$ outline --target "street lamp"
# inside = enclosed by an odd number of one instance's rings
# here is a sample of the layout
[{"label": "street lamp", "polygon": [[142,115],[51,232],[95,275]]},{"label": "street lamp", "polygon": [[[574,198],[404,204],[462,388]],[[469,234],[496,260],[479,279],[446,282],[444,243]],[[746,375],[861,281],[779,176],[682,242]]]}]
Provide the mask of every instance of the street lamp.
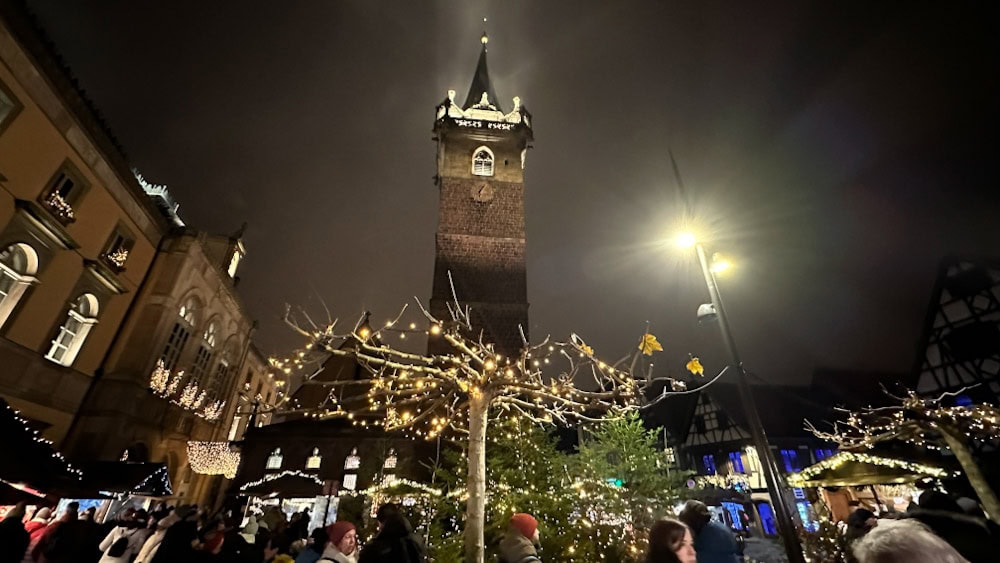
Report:
[{"label": "street lamp", "polygon": [[[741,400],[750,428],[754,445],[759,455],[762,468],[779,529],[790,563],[805,563],[804,556],[792,518],[792,514],[785,500],[784,489],[776,460],[767,440],[743,365],[734,342],[715,276],[716,273],[729,267],[729,263],[721,260],[710,262],[703,244],[691,233],[683,233],[677,237],[677,244],[684,248],[695,247],[710,296],[712,312],[718,320],[724,344],[727,350],[731,367],[736,373]],[[700,307],[699,318],[703,317]]]}]

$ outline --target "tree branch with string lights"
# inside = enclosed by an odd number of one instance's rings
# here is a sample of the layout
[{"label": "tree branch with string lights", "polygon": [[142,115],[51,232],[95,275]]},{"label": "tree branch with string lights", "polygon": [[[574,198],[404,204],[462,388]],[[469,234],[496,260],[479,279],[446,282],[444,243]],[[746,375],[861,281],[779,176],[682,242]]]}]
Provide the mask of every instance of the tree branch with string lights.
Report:
[{"label": "tree branch with string lights", "polygon": [[878,443],[896,440],[934,449],[949,448],[961,466],[989,516],[995,521],[1000,521],[1000,502],[979,468],[968,446],[971,441],[991,442],[1000,439],[1000,409],[993,405],[983,404],[964,406],[948,406],[947,403],[965,392],[968,388],[953,392],[947,392],[932,398],[920,397],[911,389],[901,396],[882,390],[892,400],[888,406],[866,408],[854,412],[844,409],[837,409],[845,415],[845,420],[834,422],[830,431],[822,431],[806,420],[806,428],[819,438],[836,443],[843,450],[866,451]]},{"label": "tree branch with string lights", "polygon": [[[336,381],[306,380],[305,385],[322,385],[332,387],[324,405],[300,408],[295,411],[319,418],[345,417],[362,427],[379,427],[389,431],[402,431],[421,438],[456,437],[467,443],[467,500],[465,530],[465,562],[482,562],[484,557],[483,533],[486,496],[486,433],[491,420],[511,416],[534,423],[597,421],[609,413],[613,416],[637,409],[651,377],[652,365],[644,365],[645,373],[637,373],[640,358],[663,349],[647,328],[635,352],[613,363],[598,359],[593,349],[574,333],[565,343],[548,338],[537,344],[529,344],[522,334],[523,349],[514,356],[504,356],[484,336],[473,331],[470,308],[449,303],[449,318],[439,320],[417,302],[422,318],[420,324],[404,322],[405,308],[382,328],[376,330],[361,322],[348,331],[339,331],[335,320],[321,326],[303,313],[304,323],[288,312],[286,322],[310,341],[292,362],[299,366],[322,362],[329,355],[352,358],[370,374],[367,378]],[[422,335],[445,344],[446,353],[422,355],[397,349],[382,342],[391,333]],[[683,382],[664,377],[668,389],[683,390]],[[336,388],[355,388],[354,392],[333,393]],[[288,366],[278,360],[277,367]]]}]

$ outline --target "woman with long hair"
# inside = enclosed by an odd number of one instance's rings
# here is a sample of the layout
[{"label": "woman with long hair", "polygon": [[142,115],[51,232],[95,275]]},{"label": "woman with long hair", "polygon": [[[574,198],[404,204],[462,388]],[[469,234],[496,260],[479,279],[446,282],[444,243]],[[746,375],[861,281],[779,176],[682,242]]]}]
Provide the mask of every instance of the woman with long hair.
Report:
[{"label": "woman with long hair", "polygon": [[693,545],[693,539],[689,528],[682,522],[669,518],[663,518],[654,523],[649,532],[649,546],[644,563],[697,563],[696,555]]}]

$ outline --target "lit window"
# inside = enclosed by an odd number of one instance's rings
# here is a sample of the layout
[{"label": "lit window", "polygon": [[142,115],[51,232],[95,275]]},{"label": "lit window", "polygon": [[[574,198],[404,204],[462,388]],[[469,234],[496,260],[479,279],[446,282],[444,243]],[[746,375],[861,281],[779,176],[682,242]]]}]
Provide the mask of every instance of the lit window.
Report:
[{"label": "lit window", "polygon": [[275,449],[267,459],[266,465],[266,469],[270,470],[279,469],[282,467],[283,458],[280,447]]},{"label": "lit window", "polygon": [[397,457],[394,449],[390,449],[385,460],[383,467],[385,469],[395,469],[397,465]]},{"label": "lit window", "polygon": [[228,268],[228,273],[231,278],[235,278],[238,267],[240,262],[242,258],[242,253],[238,249],[234,249]]},{"label": "lit window", "polygon": [[478,176],[493,176],[494,172],[494,156],[491,150],[485,146],[475,149],[472,164],[472,174]]},{"label": "lit window", "polygon": [[87,293],[79,297],[68,312],[66,320],[59,330],[58,334],[52,342],[49,352],[45,355],[46,359],[65,366],[71,365],[77,356],[94,324],[96,324],[99,305],[97,298],[92,294]]},{"label": "lit window", "polygon": [[665,460],[670,464],[676,464],[676,455],[675,451],[673,447],[666,447],[664,450]]},{"label": "lit window", "polygon": [[73,207],[87,187],[77,174],[64,167],[52,179],[44,192],[40,195],[39,200],[48,210],[51,214],[64,224],[73,223],[76,219]]},{"label": "lit window", "polygon": [[834,450],[828,449],[817,448],[815,451],[816,460],[819,461],[830,457],[834,455]]},{"label": "lit window", "polygon": [[101,256],[102,261],[110,268],[117,272],[123,272],[130,252],[134,244],[134,240],[128,235],[123,232],[122,228],[118,228],[112,235]]},{"label": "lit window", "polygon": [[353,448],[349,456],[345,460],[345,464],[344,466],[345,470],[355,470],[359,468],[361,461],[358,455],[357,448]]},{"label": "lit window", "polygon": [[745,473],[744,466],[741,454],[739,451],[729,452],[729,459],[732,465],[733,472],[738,473]]},{"label": "lit window", "polygon": [[306,463],[306,469],[319,469],[321,465],[322,457],[319,452],[319,448],[314,448],[311,455],[307,458]]},{"label": "lit window", "polygon": [[240,428],[241,420],[242,420],[240,416],[236,416],[233,420],[229,433],[228,438],[229,441],[236,441]]},{"label": "lit window", "polygon": [[192,326],[196,324],[196,320],[197,304],[193,298],[189,298],[181,307],[179,310],[179,315],[188,325]]},{"label": "lit window", "polygon": [[795,472],[801,469],[798,458],[798,454],[797,450],[787,449],[781,449],[780,453],[786,472]]},{"label": "lit window", "polygon": [[715,455],[709,454],[703,456],[703,466],[706,474],[716,474],[717,473],[714,456]]},{"label": "lit window", "polygon": [[38,259],[34,249],[26,244],[20,243],[9,246],[0,253],[0,327],[4,324],[27,289],[36,280],[33,276],[37,272],[38,264]]},{"label": "lit window", "polygon": [[7,126],[14,119],[21,109],[21,105],[7,89],[3,83],[0,83],[0,132],[2,132]]},{"label": "lit window", "polygon": [[217,327],[214,322],[210,322],[203,335],[203,340],[207,343],[209,347],[214,349],[217,343]]},{"label": "lit window", "polygon": [[397,478],[395,474],[388,473],[384,474],[382,484],[385,487],[389,487],[393,485],[397,482]]},{"label": "lit window", "polygon": [[343,481],[343,489],[347,490],[352,491],[356,490],[357,486],[357,474],[345,474]]}]

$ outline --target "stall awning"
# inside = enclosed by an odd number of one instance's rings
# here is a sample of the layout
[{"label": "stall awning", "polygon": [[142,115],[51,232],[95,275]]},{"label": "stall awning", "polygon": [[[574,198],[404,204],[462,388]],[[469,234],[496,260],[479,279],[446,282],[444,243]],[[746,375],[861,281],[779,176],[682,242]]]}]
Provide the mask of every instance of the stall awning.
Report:
[{"label": "stall awning", "polygon": [[840,452],[809,467],[798,473],[790,474],[787,478],[789,485],[793,487],[853,486],[910,483],[926,477],[945,478],[952,476],[950,471],[916,462],[852,452]]},{"label": "stall awning", "polygon": [[107,493],[155,497],[165,497],[173,494],[166,463],[138,463],[119,461],[100,461],[83,464],[84,478],[81,484],[83,490],[92,493]]},{"label": "stall awning", "polygon": [[0,457],[0,479],[9,483],[26,485],[42,492],[47,492],[57,483],[78,481],[81,476],[80,470],[75,468],[36,431],[29,426],[29,422],[4,400],[0,397],[0,434],[3,438],[4,447],[8,454]]}]

